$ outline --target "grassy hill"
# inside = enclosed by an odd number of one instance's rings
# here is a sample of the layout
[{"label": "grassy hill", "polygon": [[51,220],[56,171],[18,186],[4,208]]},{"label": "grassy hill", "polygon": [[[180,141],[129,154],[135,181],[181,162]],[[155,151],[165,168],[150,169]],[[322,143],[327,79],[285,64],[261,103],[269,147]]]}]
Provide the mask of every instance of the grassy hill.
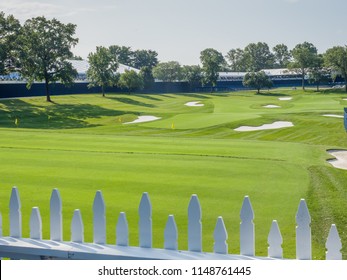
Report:
[{"label": "grassy hill", "polygon": [[[85,227],[85,241],[92,241],[92,203],[96,191],[101,190],[106,201],[108,242],[115,243],[115,226],[120,212],[125,210],[129,224],[131,245],[138,245],[138,207],[142,192],[149,192],[153,208],[154,246],[162,248],[164,227],[169,214],[174,214],[179,229],[179,249],[187,249],[187,209],[191,194],[197,194],[201,202],[203,217],[203,251],[213,251],[213,232],[218,216],[223,216],[229,235],[229,253],[239,253],[239,214],[244,195],[249,195],[255,212],[256,238],[256,254],[267,256],[267,237],[273,218],[278,221],[284,241],[284,257],[295,257],[295,216],[301,197],[307,200],[312,219],[313,258],[324,259],[325,250],[324,246],[331,222],[336,224],[344,245],[343,254],[347,259],[347,189],[346,185],[347,171],[335,169],[325,162],[330,157],[325,150],[335,148],[347,148],[347,138],[342,119],[322,116],[326,114],[343,115],[343,108],[347,103],[343,94],[335,91],[320,93],[308,91],[281,89],[257,95],[248,91],[217,94],[108,94],[105,99],[98,95],[55,96],[55,104],[46,103],[42,97],[33,97],[0,101],[0,210],[2,214],[4,235],[8,234],[8,204],[12,186],[18,186],[22,201],[23,223],[23,236],[29,236],[29,222],[31,207],[39,206],[42,217],[44,238],[49,238],[49,199],[53,188],[59,188],[63,200],[64,214],[64,239],[70,240],[70,225],[74,209],[81,209]],[[254,126],[271,123],[275,121],[291,121],[295,126],[288,128],[248,132],[238,132],[233,129],[243,125]],[[146,115],[161,117],[157,121],[134,124],[124,124]],[[191,107],[184,105],[191,101],[199,101],[205,106]],[[268,104],[280,106],[279,108],[264,108]],[[291,100],[280,100],[281,97],[291,97]]]}]

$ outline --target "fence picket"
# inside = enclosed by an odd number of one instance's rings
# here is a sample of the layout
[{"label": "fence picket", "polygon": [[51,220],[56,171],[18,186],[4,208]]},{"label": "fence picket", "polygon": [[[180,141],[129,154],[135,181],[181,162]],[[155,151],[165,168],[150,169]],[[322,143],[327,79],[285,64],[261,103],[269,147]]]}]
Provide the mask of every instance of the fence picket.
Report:
[{"label": "fence picket", "polygon": [[62,206],[62,202],[60,194],[58,189],[54,188],[52,192],[50,200],[50,239],[54,241],[62,241],[63,239],[63,225]]},{"label": "fence picket", "polygon": [[227,254],[228,252],[228,246],[227,242],[228,236],[224,222],[222,216],[218,217],[216,225],[214,232],[214,252],[216,253],[223,254]]},{"label": "fence picket", "polygon": [[38,207],[33,207],[32,210],[30,218],[30,238],[35,239],[42,240],[42,222],[40,212]]},{"label": "fence picket", "polygon": [[330,229],[326,244],[327,251],[326,252],[326,259],[329,260],[342,260],[342,254],[340,251],[342,248],[342,244],[336,227],[335,224],[332,224]]},{"label": "fence picket", "polygon": [[243,202],[240,214],[241,221],[240,226],[240,254],[243,255],[250,256],[254,256],[255,254],[255,230],[253,221],[254,217],[254,214],[252,206],[250,200],[248,196],[245,196]]},{"label": "fence picket", "polygon": [[129,234],[128,223],[126,218],[126,214],[123,212],[121,212],[119,216],[118,221],[116,227],[116,244],[120,246],[128,246],[129,244],[129,240],[128,238]]},{"label": "fence picket", "polygon": [[21,207],[21,203],[18,190],[17,187],[13,187],[12,190],[10,200],[10,235],[11,237],[20,238],[22,237],[22,222]]},{"label": "fence picket", "polygon": [[106,209],[104,199],[102,195],[101,191],[97,191],[94,199],[93,208],[93,230],[94,237],[93,239],[95,244],[106,244],[106,218],[105,213]]},{"label": "fence picket", "polygon": [[71,241],[74,242],[79,243],[83,243],[84,241],[84,227],[80,210],[78,209],[77,208],[74,212],[72,221],[71,226]]},{"label": "fence picket", "polygon": [[268,242],[269,246],[268,249],[268,256],[274,258],[283,258],[283,250],[281,244],[282,246],[283,241],[282,237],[278,224],[276,220],[273,220],[270,231],[268,237]]},{"label": "fence picket", "polygon": [[312,255],[311,244],[311,227],[310,229],[311,218],[308,210],[307,205],[304,199],[301,199],[298,210],[296,216],[296,224],[297,222],[296,231],[296,258],[300,260],[311,260],[312,258],[311,253]]},{"label": "fence picket", "polygon": [[178,241],[177,243],[178,237],[178,232],[176,223],[173,215],[169,215],[164,232],[164,248],[170,250],[177,250],[178,248]]},{"label": "fence picket", "polygon": [[142,196],[139,207],[139,218],[140,216],[139,225],[139,246],[143,248],[152,248],[152,208],[148,193],[146,191]]},{"label": "fence picket", "polygon": [[191,251],[198,252],[202,252],[202,222],[201,224],[202,213],[200,203],[197,195],[193,194],[191,197],[188,208],[188,250]]}]

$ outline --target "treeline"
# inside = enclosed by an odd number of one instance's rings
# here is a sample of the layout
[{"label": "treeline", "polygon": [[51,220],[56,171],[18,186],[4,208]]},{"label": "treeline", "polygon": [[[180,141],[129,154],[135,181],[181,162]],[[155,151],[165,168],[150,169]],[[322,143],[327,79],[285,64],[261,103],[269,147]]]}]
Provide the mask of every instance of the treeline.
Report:
[{"label": "treeline", "polygon": [[[308,74],[311,80],[318,84],[329,75],[341,75],[347,82],[347,46],[336,46],[329,49],[324,54],[319,54],[316,47],[312,43],[306,42],[296,45],[291,51],[285,44],[278,44],[271,51],[267,44],[262,42],[248,44],[244,49],[232,49],[225,55],[212,48],[205,49],[200,52],[200,65],[180,65],[178,61],[159,62],[157,52],[152,50],[132,50],[131,47],[114,45],[107,47],[100,46],[88,55],[89,68],[86,74],[90,87],[101,87],[103,94],[106,87],[116,85],[129,91],[146,87],[150,88],[155,79],[167,82],[180,81],[187,81],[192,87],[203,84],[215,86],[220,72],[226,71],[249,72],[251,77],[264,80],[264,74],[258,73],[261,69],[282,68],[288,68],[297,73],[301,74],[304,88],[304,79]],[[79,58],[73,55],[72,49],[78,42],[78,38],[75,37],[76,25],[70,23],[64,24],[55,19],[49,20],[44,17],[38,17],[26,20],[23,25],[11,15],[7,16],[0,11],[0,75],[15,71],[19,72],[26,81],[29,88],[34,81],[44,81],[46,88],[47,101],[51,101],[49,90],[49,85],[58,81],[67,85],[73,83],[77,73],[68,60]],[[127,71],[121,75],[116,72],[120,63],[139,69],[139,73],[133,70]],[[266,79],[262,84],[269,85]]]}]

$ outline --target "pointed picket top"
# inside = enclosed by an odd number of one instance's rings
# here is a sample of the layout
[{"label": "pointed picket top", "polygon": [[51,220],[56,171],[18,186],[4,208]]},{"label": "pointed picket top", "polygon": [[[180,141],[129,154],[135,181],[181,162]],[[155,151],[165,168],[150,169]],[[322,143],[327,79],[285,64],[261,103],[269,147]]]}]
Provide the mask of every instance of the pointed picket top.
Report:
[{"label": "pointed picket top", "polygon": [[84,241],[84,227],[80,210],[78,209],[77,208],[74,212],[74,213],[71,225],[71,241],[74,242],[79,243],[83,243]]},{"label": "pointed picket top", "polygon": [[35,239],[42,240],[42,222],[40,212],[38,207],[33,207],[32,210],[30,218],[30,238]]},{"label": "pointed picket top", "polygon": [[148,193],[144,192],[141,199],[139,207],[139,218],[140,216],[139,225],[139,246],[145,248],[152,248],[152,208]]},{"label": "pointed picket top", "polygon": [[326,259],[329,260],[342,260],[342,255],[341,251],[342,247],[341,239],[340,238],[335,224],[332,224],[330,229],[326,244],[327,251],[326,252]]},{"label": "pointed picket top", "polygon": [[222,217],[218,217],[216,225],[214,232],[214,252],[216,253],[223,254],[227,254],[228,252],[228,246],[227,242],[228,236],[224,222]]},{"label": "pointed picket top", "polygon": [[105,244],[106,242],[106,209],[104,199],[101,191],[97,191],[94,199],[93,208],[93,223],[94,243],[99,244]]},{"label": "pointed picket top", "polygon": [[248,196],[245,196],[243,202],[242,207],[240,213],[241,222],[240,225],[240,254],[243,255],[250,256],[254,256],[255,254],[255,230],[253,221],[254,217],[254,213],[250,200]]},{"label": "pointed picket top", "polygon": [[306,226],[310,224],[311,222],[311,218],[305,199],[301,199],[296,216],[296,222],[298,226]]},{"label": "pointed picket top", "polygon": [[50,200],[50,239],[54,241],[63,241],[63,230],[62,209],[62,200],[58,189],[54,188],[52,192]]},{"label": "pointed picket top", "polygon": [[188,250],[191,251],[198,252],[202,252],[202,222],[201,224],[202,213],[200,203],[197,195],[193,194],[191,197],[188,208]]},{"label": "pointed picket top", "polygon": [[170,250],[177,250],[178,248],[178,232],[176,223],[173,215],[169,215],[164,232],[164,248]]},{"label": "pointed picket top", "polygon": [[245,196],[243,202],[240,213],[240,217],[242,221],[250,221],[254,219],[254,213],[250,200],[249,196]]},{"label": "pointed picket top", "polygon": [[17,187],[13,187],[12,190],[10,200],[10,206],[9,204],[10,210],[10,235],[11,237],[20,238],[22,237],[22,221],[21,208],[21,204],[19,194]]},{"label": "pointed picket top", "polygon": [[4,236],[3,235],[2,222],[2,216],[0,211],[0,237]]},{"label": "pointed picket top", "polygon": [[119,216],[118,221],[116,227],[116,245],[123,246],[128,246],[129,244],[129,237],[128,239],[129,234],[128,223],[127,221],[125,212],[121,212]]},{"label": "pointed picket top", "polygon": [[296,258],[300,260],[310,260],[312,259],[311,236],[311,227],[310,229],[311,218],[308,209],[307,205],[304,199],[301,199],[296,216],[296,224],[297,222],[296,231]]},{"label": "pointed picket top", "polygon": [[270,231],[268,237],[268,245],[269,243],[268,252],[268,256],[272,258],[283,258],[283,251],[282,246],[283,240],[278,224],[276,220],[273,220],[272,223]]}]

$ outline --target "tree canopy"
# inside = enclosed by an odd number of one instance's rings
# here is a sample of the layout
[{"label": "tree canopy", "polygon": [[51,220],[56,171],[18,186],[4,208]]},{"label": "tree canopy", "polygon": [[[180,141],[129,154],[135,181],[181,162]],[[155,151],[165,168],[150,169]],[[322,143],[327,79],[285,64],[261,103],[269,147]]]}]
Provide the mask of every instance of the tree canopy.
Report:
[{"label": "tree canopy", "polygon": [[126,71],[122,74],[121,74],[117,85],[124,89],[128,89],[129,92],[139,89],[142,89],[144,85],[144,83],[141,75],[136,73],[134,70],[129,70],[131,71]]},{"label": "tree canopy", "polygon": [[171,82],[182,79],[181,78],[181,69],[182,71],[180,64],[176,61],[171,61],[167,62],[163,62],[159,63],[156,67],[153,68],[153,75],[155,79],[161,80],[165,82]]},{"label": "tree canopy", "polygon": [[291,52],[292,56],[294,60],[293,62],[289,64],[289,67],[298,73],[301,74],[302,78],[302,88],[305,89],[305,76],[310,68],[315,67],[317,63],[318,58],[318,54],[317,49],[313,44],[308,42],[303,42],[305,43],[297,44]]},{"label": "tree canopy", "polygon": [[15,62],[16,58],[15,54],[16,46],[16,41],[18,37],[19,33],[21,27],[19,21],[12,16],[14,15],[10,15],[6,17],[4,13],[0,11],[0,74],[4,74],[12,70],[15,70],[16,66]]},{"label": "tree canopy", "polygon": [[332,68],[343,76],[346,83],[345,90],[347,93],[347,46],[336,46],[327,50],[324,56],[324,60],[326,65]]},{"label": "tree canopy", "polygon": [[222,54],[216,50],[212,48],[208,48],[200,52],[200,60],[202,64],[202,69],[204,74],[204,78],[206,83],[210,83],[213,87],[216,86],[217,80],[219,76],[219,72],[222,70],[226,63],[224,58]]},{"label": "tree canopy", "polygon": [[271,88],[272,86],[272,82],[268,76],[266,75],[264,71],[261,71],[257,72],[250,72],[246,74],[243,80],[243,85],[247,87],[255,88],[256,89],[258,94],[260,93],[260,89],[265,88]]},{"label": "tree canopy", "polygon": [[55,19],[49,20],[44,17],[37,17],[28,20],[24,23],[17,41],[18,45],[18,55],[21,75],[27,80],[27,85],[29,89],[34,81],[44,81],[46,90],[46,101],[51,101],[49,89],[49,84],[59,81],[64,84],[71,84],[78,73],[67,60],[73,56],[71,49],[77,44],[78,39],[74,37],[75,33],[76,25],[72,24],[64,24]]},{"label": "tree canopy", "polygon": [[98,86],[101,87],[102,95],[104,98],[105,94],[105,90],[107,86],[114,86],[118,81],[119,76],[116,71],[117,71],[119,65],[115,57],[111,53],[109,48],[99,46],[96,48],[96,52],[88,54],[89,69],[87,71],[87,77],[89,81],[88,87],[94,87]]}]

